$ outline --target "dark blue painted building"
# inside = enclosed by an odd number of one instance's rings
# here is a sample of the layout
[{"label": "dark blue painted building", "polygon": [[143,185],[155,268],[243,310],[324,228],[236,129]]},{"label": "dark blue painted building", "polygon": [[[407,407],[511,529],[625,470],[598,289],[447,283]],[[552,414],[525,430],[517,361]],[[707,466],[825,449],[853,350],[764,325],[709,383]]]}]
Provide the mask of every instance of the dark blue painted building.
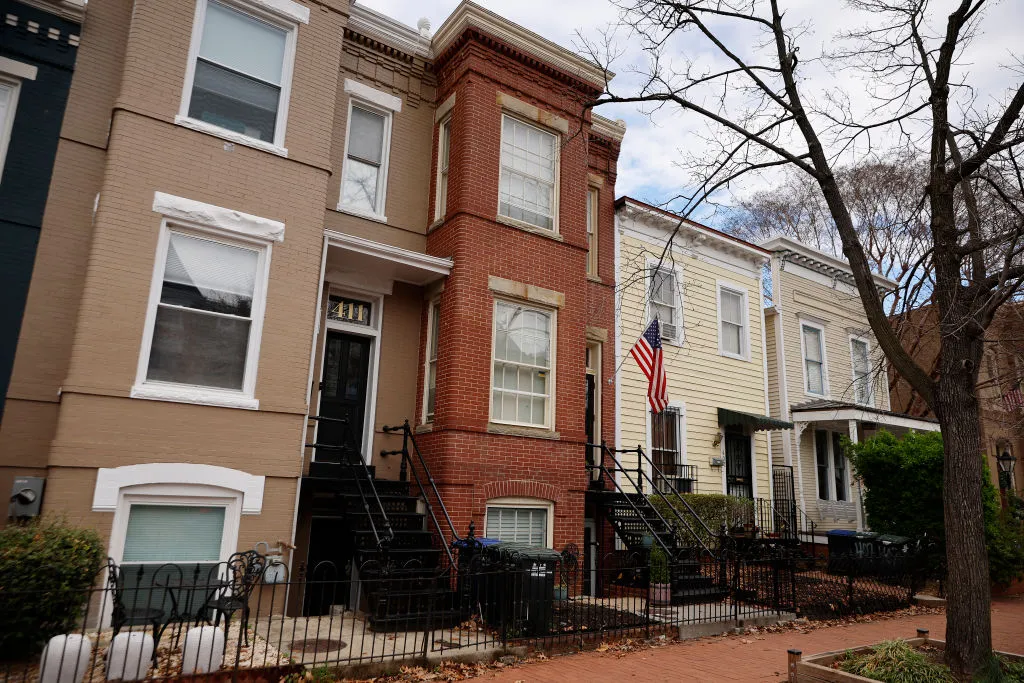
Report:
[{"label": "dark blue painted building", "polygon": [[76,57],[80,25],[55,14],[14,0],[0,0],[0,189],[0,417],[9,383],[55,158]]}]

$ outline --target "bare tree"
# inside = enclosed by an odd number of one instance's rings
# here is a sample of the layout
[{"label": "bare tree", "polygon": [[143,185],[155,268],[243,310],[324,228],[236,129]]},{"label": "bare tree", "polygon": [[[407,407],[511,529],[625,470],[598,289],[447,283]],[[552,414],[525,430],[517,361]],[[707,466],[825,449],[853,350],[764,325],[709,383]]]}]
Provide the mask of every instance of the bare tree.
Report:
[{"label": "bare tree", "polygon": [[[788,21],[776,0],[620,0],[623,26],[643,47],[648,62],[635,70],[642,81],[636,92],[618,93],[611,89],[592,103],[641,102],[652,108],[673,107],[704,122],[709,132],[688,162],[697,188],[679,195],[686,216],[719,190],[747,175],[791,167],[813,181],[836,229],[875,337],[887,358],[938,416],[944,436],[944,510],[950,590],[947,610],[946,659],[954,673],[966,679],[991,656],[990,593],[982,511],[982,469],[977,382],[986,331],[1000,305],[1018,295],[1024,278],[1024,184],[1018,158],[1023,140],[1024,83],[1012,83],[999,105],[978,109],[960,55],[977,32],[989,0],[957,0],[947,17],[936,16],[928,0],[847,0],[850,9],[864,12],[871,24],[849,33],[843,47],[813,60],[799,58],[800,43],[808,41],[807,27]],[[836,168],[852,149],[873,152],[880,141],[922,153],[928,162],[918,191],[927,212],[927,246],[920,260],[909,264],[904,281],[923,282],[922,268],[931,272],[928,288],[938,312],[940,359],[934,374],[919,365],[904,347],[872,278],[869,250],[854,221],[855,202],[844,194]],[[838,85],[819,98],[801,71],[827,57],[831,70],[857,69],[868,76],[866,92],[844,92]],[[613,40],[607,36],[604,45],[589,45],[593,57],[606,63]],[[998,206],[998,221],[978,211],[981,194]],[[716,59],[686,58],[688,46],[709,47]],[[1024,69],[1019,60],[1006,73],[1018,82]],[[868,108],[853,105],[865,95],[872,100]]]}]

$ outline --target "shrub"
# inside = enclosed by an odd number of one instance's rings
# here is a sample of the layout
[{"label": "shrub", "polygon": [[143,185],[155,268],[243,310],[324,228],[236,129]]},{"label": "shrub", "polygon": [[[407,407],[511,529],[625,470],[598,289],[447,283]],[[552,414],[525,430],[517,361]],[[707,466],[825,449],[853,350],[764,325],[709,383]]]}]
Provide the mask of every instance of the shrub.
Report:
[{"label": "shrub", "polygon": [[[925,541],[924,558],[930,569],[940,572],[945,555],[945,542],[943,508],[943,450],[942,437],[938,432],[922,433],[911,432],[900,439],[883,430],[874,437],[858,444],[846,443],[846,451],[855,470],[865,483],[864,505],[867,522],[873,531],[907,536]],[[982,495],[991,580],[997,583],[1006,583],[1024,574],[1024,532],[1010,511],[1002,511],[998,495],[985,464]]]},{"label": "shrub", "polygon": [[657,544],[653,544],[650,554],[650,582],[654,584],[664,584],[669,582],[670,578],[668,558],[664,550]]},{"label": "shrub", "polygon": [[88,596],[88,590],[101,567],[105,555],[103,542],[95,530],[74,528],[60,518],[35,520],[26,524],[11,524],[0,530],[0,613],[4,626],[0,640],[0,659],[29,656],[37,652],[50,637],[75,627]]},{"label": "shrub", "polygon": [[[681,494],[682,498],[687,502],[699,518],[704,521],[711,533],[709,535],[691,513],[672,496],[663,499],[659,497],[650,497],[650,502],[671,525],[679,520],[670,508],[674,507],[704,543],[710,545],[713,540],[711,536],[718,533],[723,523],[730,528],[738,523],[742,523],[753,519],[753,500],[721,494]],[[681,543],[685,545],[692,545],[695,541],[681,524],[677,534]]]},{"label": "shrub", "polygon": [[840,663],[840,669],[848,673],[888,683],[955,683],[956,679],[950,673],[946,666],[930,660],[924,653],[920,652],[901,640],[892,640],[882,642],[872,647],[870,652],[858,655],[848,654]]}]

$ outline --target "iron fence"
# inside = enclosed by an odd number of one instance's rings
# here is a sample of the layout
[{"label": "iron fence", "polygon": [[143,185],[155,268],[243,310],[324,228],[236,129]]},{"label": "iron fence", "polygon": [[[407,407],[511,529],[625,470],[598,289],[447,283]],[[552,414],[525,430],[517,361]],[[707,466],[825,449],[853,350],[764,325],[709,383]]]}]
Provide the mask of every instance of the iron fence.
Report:
[{"label": "iron fence", "polygon": [[[71,676],[47,674],[47,680],[102,681],[109,677],[171,678],[204,671],[266,669],[280,673],[325,666],[338,667],[385,662],[430,662],[462,652],[499,653],[516,646],[555,647],[611,637],[650,637],[691,624],[771,618],[794,612],[814,618],[898,608],[909,604],[913,586],[913,565],[893,563],[869,571],[854,558],[838,562],[759,552],[697,553],[677,559],[664,570],[648,567],[646,556],[616,551],[585,567],[572,547],[560,554],[492,553],[485,548],[463,548],[451,570],[424,577],[424,572],[371,561],[355,568],[322,564],[293,578],[282,572],[272,584],[265,574],[242,603],[232,601],[230,569],[222,564],[117,567],[124,581],[108,581],[109,566],[89,590],[0,594],[5,619],[0,635],[0,652],[6,651],[5,641],[20,636],[11,628],[32,628],[34,607],[48,600],[74,606],[64,619],[35,624],[37,638],[0,663],[0,680],[35,681],[51,666]],[[47,652],[39,652],[52,635]]]}]

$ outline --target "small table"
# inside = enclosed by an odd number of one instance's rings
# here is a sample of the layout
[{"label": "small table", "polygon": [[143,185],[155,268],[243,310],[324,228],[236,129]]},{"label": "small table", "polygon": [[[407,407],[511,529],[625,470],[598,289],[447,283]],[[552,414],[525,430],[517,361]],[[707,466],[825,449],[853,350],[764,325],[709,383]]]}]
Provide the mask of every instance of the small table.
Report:
[{"label": "small table", "polygon": [[203,614],[210,610],[209,604],[216,598],[217,594],[231,585],[231,581],[226,579],[214,578],[202,582],[188,579],[177,579],[169,578],[164,582],[154,582],[154,584],[164,588],[171,603],[171,607],[160,630],[161,637],[168,626],[175,623],[182,624],[194,621],[196,626],[201,620],[211,624],[211,619]]}]

